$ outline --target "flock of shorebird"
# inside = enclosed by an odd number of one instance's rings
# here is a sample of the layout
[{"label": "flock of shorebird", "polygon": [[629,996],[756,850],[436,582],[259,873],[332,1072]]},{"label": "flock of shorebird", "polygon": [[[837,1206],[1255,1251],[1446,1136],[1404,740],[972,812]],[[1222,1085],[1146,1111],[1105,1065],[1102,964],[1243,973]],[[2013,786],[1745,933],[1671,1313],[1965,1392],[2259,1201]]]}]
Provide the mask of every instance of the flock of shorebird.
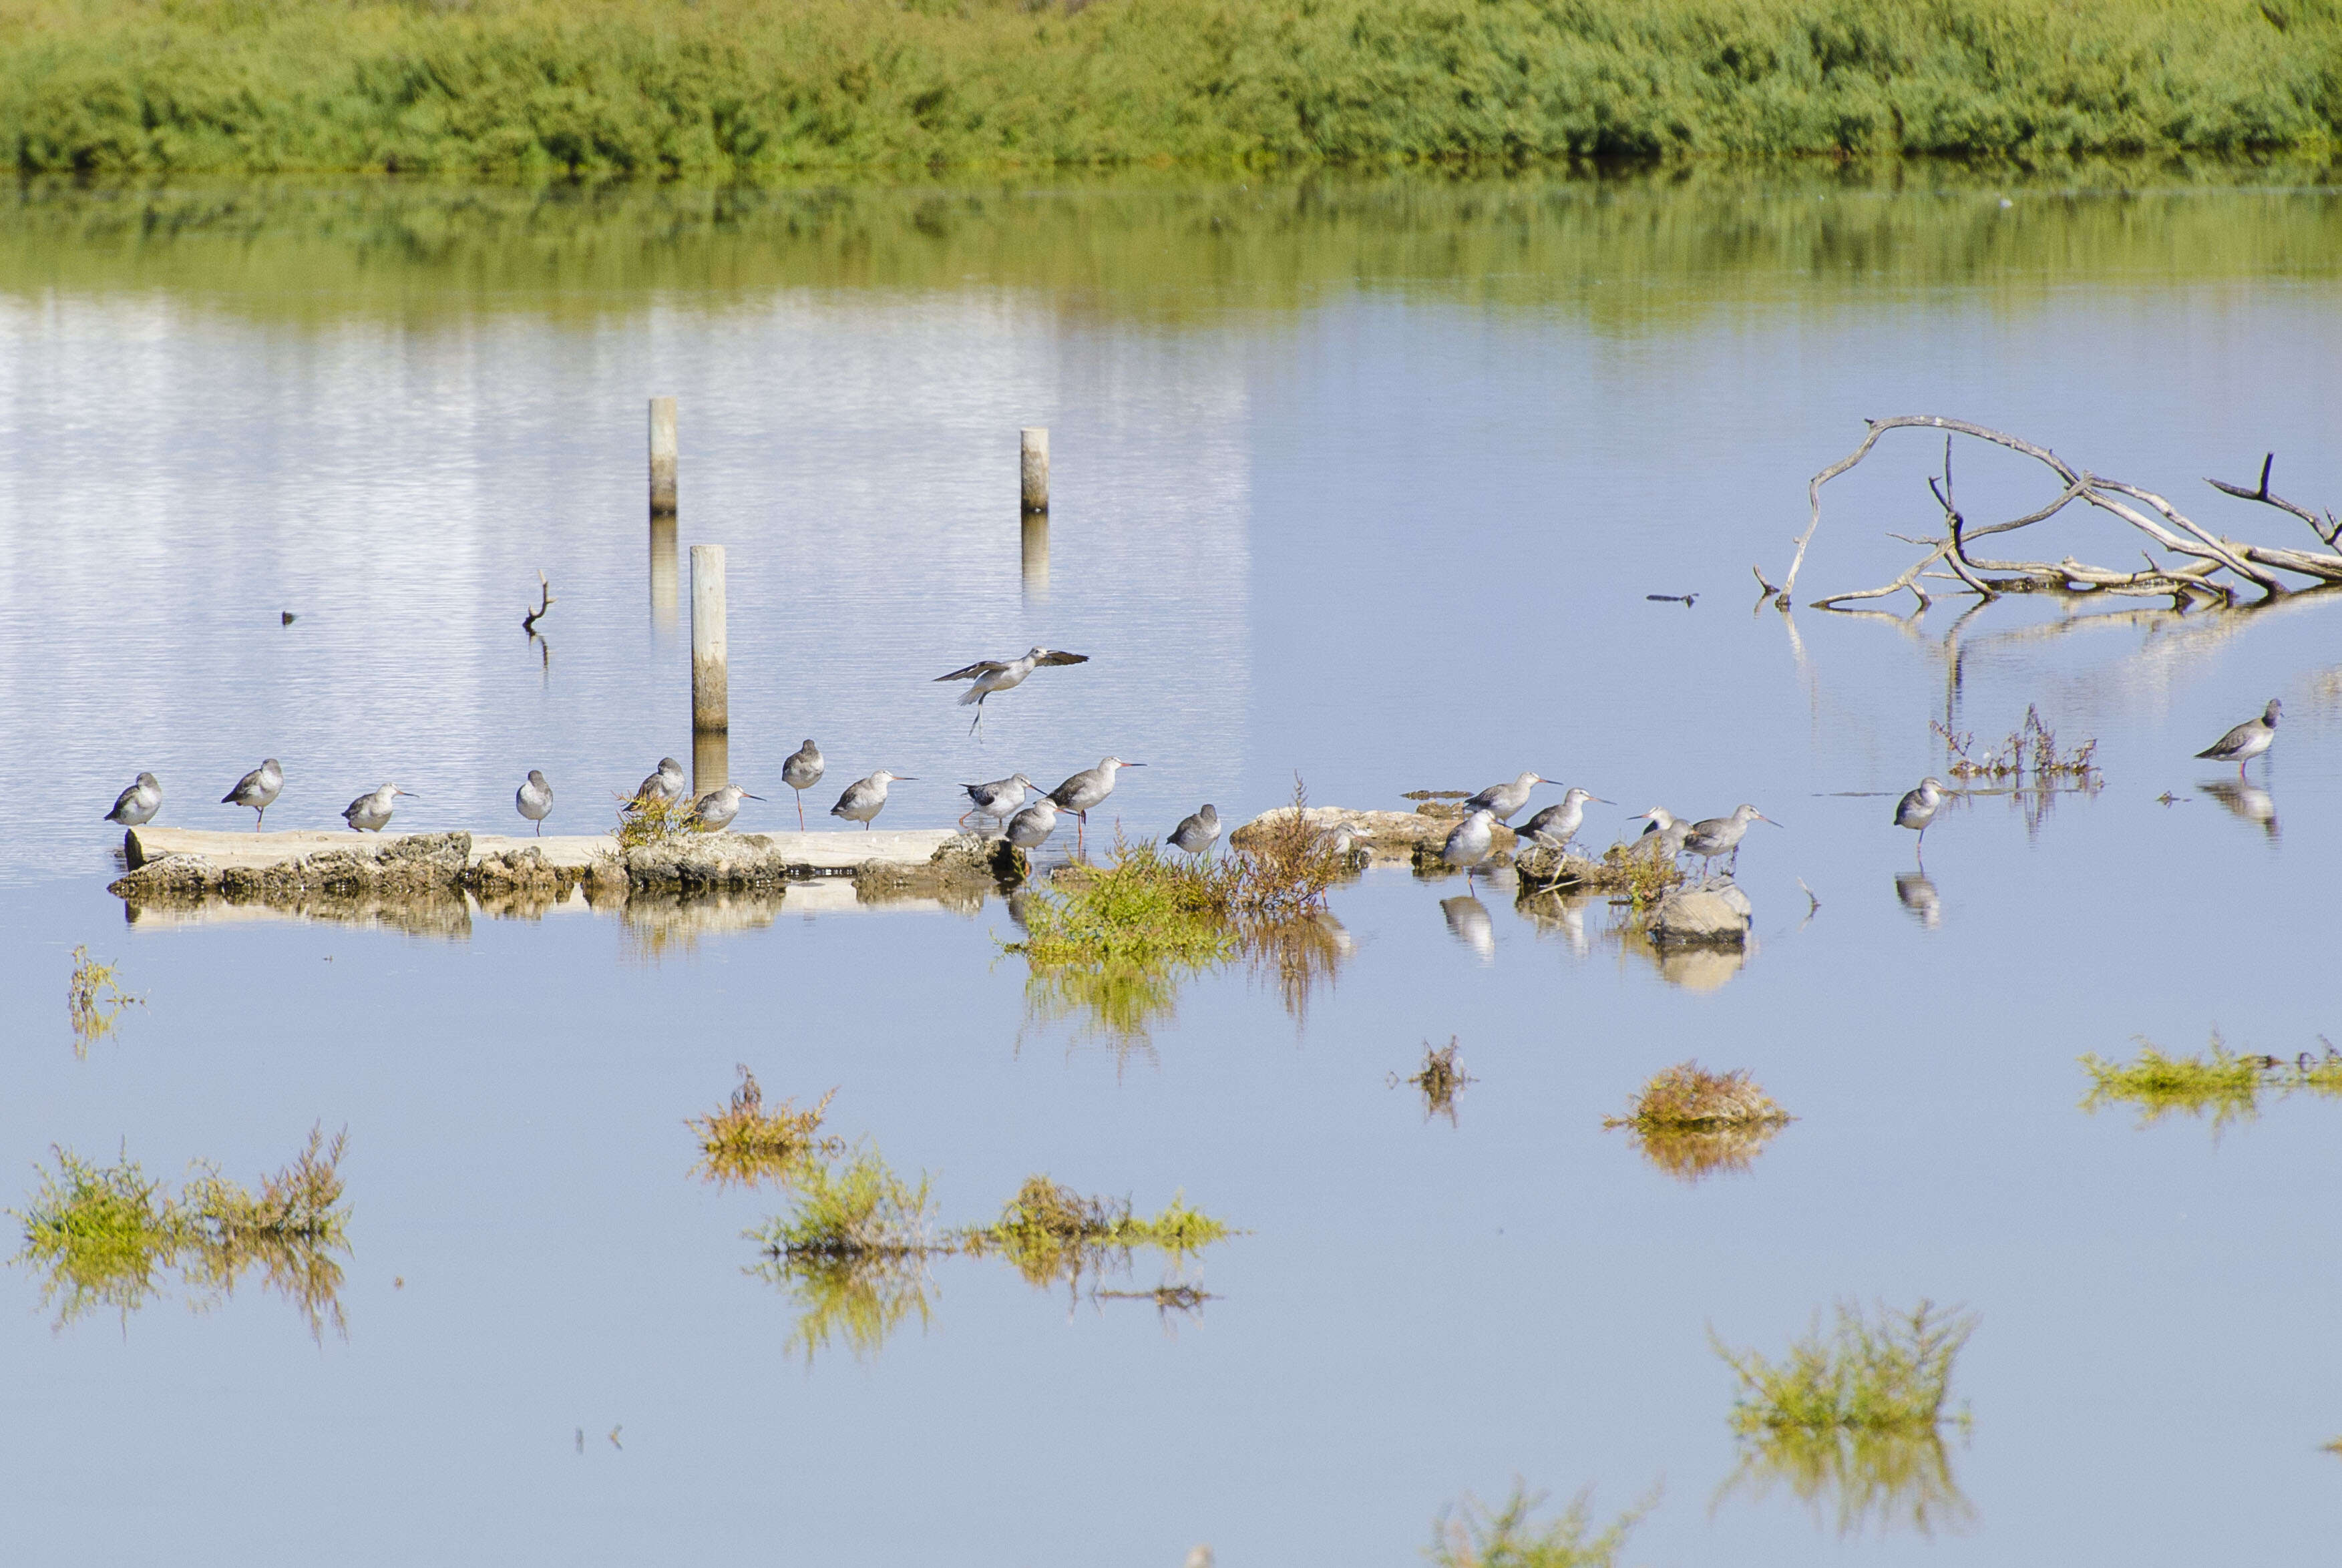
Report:
[{"label": "flock of shorebird", "polygon": [[[971,804],[958,824],[981,815],[1019,850],[1036,849],[1055,833],[1062,813],[1074,814],[1080,846],[1089,812],[1113,794],[1120,770],[1145,764],[1109,755],[1045,793],[1022,771],[992,782],[962,785]],[[1727,871],[1736,870],[1740,843],[1752,823],[1775,821],[1746,803],[1724,816],[1686,822],[1660,806],[1640,815],[1655,852],[1672,860],[1689,854],[1707,867],[1728,855]],[[1442,858],[1469,876],[1494,853],[1494,828],[1526,806],[1534,788],[1556,781],[1526,771],[1510,782],[1491,785],[1463,802],[1465,816],[1443,841]],[[635,806],[686,807],[686,825],[708,833],[732,824],[744,801],[766,799],[730,784],[687,801],[686,770],[672,756],[664,758],[629,797]],[[974,731],[987,697],[1020,685],[1037,668],[1086,663],[1088,656],[1036,646],[1019,659],[978,661],[936,679],[971,683],[957,701],[978,708]],[[1582,826],[1588,803],[1614,804],[1574,785],[1515,831],[1521,838],[1556,852],[1565,849]],[[2282,705],[2272,698],[2260,716],[2233,727],[2197,757],[2244,765],[2270,750]],[[882,768],[849,784],[829,812],[868,827],[887,804],[890,785],[916,780]],[[220,803],[255,810],[256,832],[285,785],[283,765],[273,756],[241,778]],[[149,823],[160,810],[164,793],[155,774],[144,771],[119,795],[104,820],[132,827]],[[1899,798],[1892,822],[1917,834],[1919,846],[1950,791],[1931,775]],[[420,798],[387,782],[353,801],[341,814],[352,830],[379,832],[390,823],[398,798]],[[810,737],[782,764],[782,780],[795,792],[801,832],[805,824],[803,792],[821,782],[827,763]],[[1219,839],[1223,824],[1214,805],[1207,804],[1179,823],[1165,842],[1192,855],[1203,856]],[[542,772],[532,769],[515,794],[515,810],[540,833],[554,806],[554,791]],[[1367,829],[1345,823],[1325,831],[1322,846],[1346,856],[1372,835]]]}]

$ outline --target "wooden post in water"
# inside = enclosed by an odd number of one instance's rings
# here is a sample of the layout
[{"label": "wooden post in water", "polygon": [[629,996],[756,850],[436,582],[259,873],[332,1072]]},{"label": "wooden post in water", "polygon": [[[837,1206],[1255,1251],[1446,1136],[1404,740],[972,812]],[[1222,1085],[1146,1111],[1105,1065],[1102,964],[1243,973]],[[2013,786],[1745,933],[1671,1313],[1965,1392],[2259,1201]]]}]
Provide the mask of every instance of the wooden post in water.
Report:
[{"label": "wooden post in water", "polygon": [[726,624],[726,550],[722,545],[693,545],[690,551],[692,588],[693,719],[695,731],[728,731],[728,666]]},{"label": "wooden post in water", "polygon": [[649,522],[649,554],[648,572],[653,627],[662,634],[673,633],[678,607],[677,523],[672,514],[664,517],[654,514]]},{"label": "wooden post in water", "polygon": [[1049,509],[1049,474],[1048,433],[1046,427],[1027,427],[1021,430],[1020,462],[1022,508],[1027,514],[1046,514]]},{"label": "wooden post in water", "polygon": [[661,396],[649,399],[649,506],[652,516],[673,515],[676,513],[677,432],[676,402],[674,396]]}]

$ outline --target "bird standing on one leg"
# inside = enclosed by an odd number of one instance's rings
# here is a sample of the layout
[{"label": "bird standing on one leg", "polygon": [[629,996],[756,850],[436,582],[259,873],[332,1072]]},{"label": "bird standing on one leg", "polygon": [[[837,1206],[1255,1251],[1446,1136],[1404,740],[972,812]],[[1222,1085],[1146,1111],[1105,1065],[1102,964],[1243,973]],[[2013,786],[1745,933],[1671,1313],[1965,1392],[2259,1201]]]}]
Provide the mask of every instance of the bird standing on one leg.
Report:
[{"label": "bird standing on one leg", "polygon": [[1917,831],[1917,851],[1920,864],[1924,864],[1924,834],[1933,821],[1945,796],[1947,788],[1939,780],[1930,775],[1901,797],[1895,811],[1893,820],[1896,826]]},{"label": "bird standing on one leg", "polygon": [[808,737],[798,751],[793,754],[783,763],[782,775],[785,783],[796,792],[801,833],[806,828],[802,803],[802,792],[818,784],[826,770],[826,760],[813,739]]}]

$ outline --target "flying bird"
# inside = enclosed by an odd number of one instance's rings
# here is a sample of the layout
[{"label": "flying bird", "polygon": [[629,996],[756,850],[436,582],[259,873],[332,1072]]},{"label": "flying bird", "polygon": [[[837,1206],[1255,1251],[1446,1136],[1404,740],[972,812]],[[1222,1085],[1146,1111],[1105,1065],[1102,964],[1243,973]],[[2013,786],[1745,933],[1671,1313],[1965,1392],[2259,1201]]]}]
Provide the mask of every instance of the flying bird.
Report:
[{"label": "flying bird", "polygon": [[976,704],[978,711],[970,727],[972,734],[980,724],[984,702],[993,694],[1011,689],[1023,683],[1036,668],[1046,665],[1066,665],[1087,662],[1089,656],[1036,646],[1021,658],[1005,661],[982,660],[936,678],[936,682],[966,680],[974,684],[957,699],[959,705]]}]

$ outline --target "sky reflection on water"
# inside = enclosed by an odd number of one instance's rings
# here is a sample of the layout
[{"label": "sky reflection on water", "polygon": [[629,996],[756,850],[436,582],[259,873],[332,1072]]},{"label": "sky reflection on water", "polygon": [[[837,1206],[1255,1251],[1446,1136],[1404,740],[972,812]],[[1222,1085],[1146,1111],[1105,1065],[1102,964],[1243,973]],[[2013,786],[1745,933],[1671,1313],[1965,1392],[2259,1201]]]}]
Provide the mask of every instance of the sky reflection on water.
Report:
[{"label": "sky reflection on water", "polygon": [[[1525,219],[1514,276],[1436,266],[1437,224],[1397,233],[1365,281],[1310,260],[1342,213],[1185,275],[1056,283],[1000,258],[865,290],[747,234],[745,282],[616,281],[540,302],[510,284],[478,311],[389,308],[324,245],[297,307],[118,265],[19,216],[0,312],[0,1006],[17,1090],[0,1103],[0,1150],[25,1177],[49,1146],[261,1169],[315,1123],[351,1126],[345,1343],[265,1296],[53,1333],[22,1270],[0,1284],[0,1342],[20,1415],[0,1443],[28,1562],[142,1555],[165,1536],[191,1561],[270,1561],[332,1538],[349,1561],[603,1562],[786,1546],[807,1560],[1172,1563],[1208,1538],[1223,1562],[1408,1562],[1443,1502],[1505,1481],[1621,1497],[1668,1478],[1635,1559],[1905,1562],[2306,1560],[2342,1525],[2325,1441],[2342,1431],[2342,1376],[2266,1350],[2264,1328],[2323,1322],[2335,1293],[2333,1108],[2311,1100],[2212,1140],[2080,1112],[2082,1053],[2207,1033],[2287,1058],[2332,1028],[2318,944],[2342,862],[2336,601],[2311,597],[2245,616],[1943,602],[1918,621],[1746,607],[1803,522],[1807,476],[1855,444],[1862,415],[1939,410],[2019,430],[2257,536],[2305,545],[2192,494],[2275,448],[2289,494],[2342,502],[2342,444],[2324,407],[2342,347],[2342,292],[2302,241],[2342,238],[2332,198],[2200,190],[2145,205],[2026,197],[2031,248],[1937,265],[1978,222],[1964,197],[1865,195],[1903,243],[1845,268],[1765,240],[1807,220],[1744,195],[1749,245],[1688,249],[1625,309],[1623,229]],[[1296,1017],[1287,965],[1236,964],[1143,1004],[1146,1050],[1084,1036],[1081,1003],[1032,995],[1006,910],[845,913],[813,897],[305,921],[145,916],[125,926],[98,814],[140,766],[163,777],[165,823],[235,826],[215,798],[265,754],[285,759],[285,826],[313,825],[387,775],[421,794],[400,825],[513,827],[512,787],[541,766],[578,832],[664,753],[688,756],[686,631],[656,608],[643,514],[643,398],[681,397],[684,500],[676,543],[729,546],[734,777],[760,789],[808,734],[842,783],[880,765],[906,774],[890,824],[947,824],[959,781],[1144,759],[1091,827],[1157,834],[1207,798],[1235,823],[1290,795],[1366,807],[1536,768],[1622,803],[1585,830],[1596,848],[1652,803],[1706,816],[1747,799],[1787,825],[1746,844],[1754,945],[1678,967],[1589,908],[1376,869],[1333,894],[1340,954]],[[1247,1231],[1207,1260],[1211,1311],[1168,1337],[1144,1311],[1066,1313],[1005,1270],[939,1269],[881,1353],[797,1359],[788,1300],[743,1270],[773,1199],[701,1187],[683,1120],[720,1096],[739,1061],[800,1104],[840,1084],[829,1125],[935,1177],[945,1212],[978,1212],[1036,1171],[1095,1193],[1173,1193]],[[1730,1386],[1706,1342],[1780,1343],[1826,1301],[1931,1296],[1982,1313],[1957,1380],[1976,1423],[1938,1501],[1959,1531],[1836,1536],[1791,1494],[1731,1493]],[[1743,1175],[1686,1186],[1599,1126],[1653,1071],[1687,1057],[1750,1071],[1799,1121]],[[1929,722],[2000,735],[2033,704],[2067,743],[2097,739],[2101,789],[1947,812],[1917,881],[1893,797],[1945,760]],[[1922,440],[1836,484],[1799,596],[1887,580],[1935,516]],[[1039,642],[1095,655],[992,703],[979,739],[934,674]],[[1051,426],[1056,495],[1046,596],[1028,584],[1015,493],[1016,428]],[[62,993],[76,942],[151,1002],[76,1062]],[[1386,1088],[1389,1066],[1454,1035],[1477,1082],[1457,1129]],[[2287,726],[2247,783],[2190,754],[2276,694]],[[1980,458],[1960,474],[1974,515],[2029,504],[2033,474]],[[1644,195],[1650,232],[1716,233],[1707,196]],[[2118,555],[2113,524],[2076,522],[2051,549]],[[535,646],[517,625],[544,568],[560,600]],[[229,1501],[254,1473],[278,1479],[264,1515]],[[118,1473],[147,1477],[142,1510],[110,1507]],[[1286,244],[1307,288],[1262,282]]]}]

